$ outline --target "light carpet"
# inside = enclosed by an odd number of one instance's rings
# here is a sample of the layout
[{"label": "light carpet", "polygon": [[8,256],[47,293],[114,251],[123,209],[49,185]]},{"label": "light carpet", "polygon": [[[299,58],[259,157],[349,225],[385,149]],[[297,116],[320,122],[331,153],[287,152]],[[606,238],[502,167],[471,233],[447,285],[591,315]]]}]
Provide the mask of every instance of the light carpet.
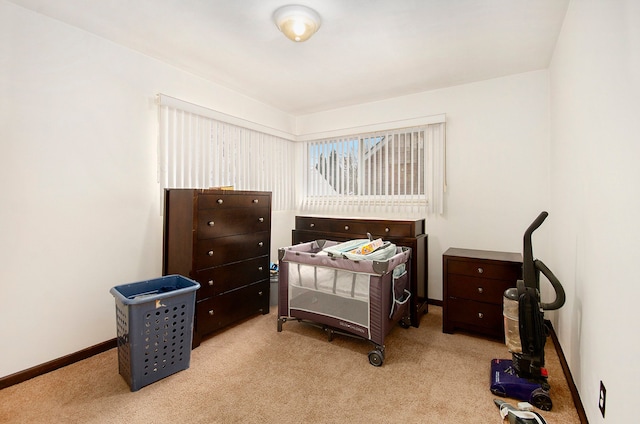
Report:
[{"label": "light carpet", "polygon": [[[386,338],[386,358],[381,368],[370,365],[366,356],[373,346],[368,341],[337,335],[330,343],[322,329],[294,321],[286,322],[281,333],[277,332],[277,309],[272,307],[270,313],[247,320],[207,339],[191,353],[191,367],[133,392],[118,372],[117,348],[0,391],[0,423],[297,423],[490,423],[502,423],[489,388],[490,362],[493,358],[511,358],[504,344],[464,333],[442,334],[442,308],[431,305],[419,328],[404,329],[397,325]],[[554,404],[552,412],[540,411],[549,424],[580,424],[579,418],[552,341],[547,339],[546,364],[550,374],[551,394]]]}]

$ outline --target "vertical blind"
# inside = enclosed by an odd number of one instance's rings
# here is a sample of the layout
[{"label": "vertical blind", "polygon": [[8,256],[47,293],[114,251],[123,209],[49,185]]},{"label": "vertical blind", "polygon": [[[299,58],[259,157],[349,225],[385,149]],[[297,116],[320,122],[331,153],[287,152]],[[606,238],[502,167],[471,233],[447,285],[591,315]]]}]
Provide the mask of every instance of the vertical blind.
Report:
[{"label": "vertical blind", "polygon": [[323,212],[358,211],[410,212],[442,214],[444,210],[443,199],[446,188],[445,169],[445,122],[417,127],[374,132],[320,140],[308,141],[304,150],[306,166],[304,180],[303,210]]},{"label": "vertical blind", "polygon": [[159,115],[158,176],[161,192],[166,188],[205,188],[223,186],[232,186],[238,190],[272,191],[272,210],[295,210],[294,184],[294,143],[284,138],[214,119],[198,111],[187,110],[170,102],[163,102],[159,95],[158,99]]}]

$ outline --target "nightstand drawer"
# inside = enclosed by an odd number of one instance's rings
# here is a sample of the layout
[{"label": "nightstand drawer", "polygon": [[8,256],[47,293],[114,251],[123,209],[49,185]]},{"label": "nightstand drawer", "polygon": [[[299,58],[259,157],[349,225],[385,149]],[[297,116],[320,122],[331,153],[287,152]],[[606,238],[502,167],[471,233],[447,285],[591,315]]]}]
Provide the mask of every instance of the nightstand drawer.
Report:
[{"label": "nightstand drawer", "polygon": [[491,280],[460,275],[453,274],[448,277],[448,296],[452,297],[502,305],[502,299],[505,290],[511,287],[515,287],[515,281]]},{"label": "nightstand drawer", "polygon": [[471,326],[483,329],[488,334],[499,336],[503,327],[503,318],[502,309],[500,306],[479,302],[470,301],[465,299],[448,299],[448,315],[458,326],[468,328]]},{"label": "nightstand drawer", "polygon": [[517,280],[518,276],[518,266],[506,266],[499,264],[492,263],[489,261],[465,261],[453,259],[449,261],[448,268],[448,272],[451,274],[456,274],[493,279]]}]

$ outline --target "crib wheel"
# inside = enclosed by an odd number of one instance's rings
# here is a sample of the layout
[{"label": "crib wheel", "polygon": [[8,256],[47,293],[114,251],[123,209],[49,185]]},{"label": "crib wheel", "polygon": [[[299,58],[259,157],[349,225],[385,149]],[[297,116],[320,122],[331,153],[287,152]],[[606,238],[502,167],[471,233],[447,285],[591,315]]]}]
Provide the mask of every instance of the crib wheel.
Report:
[{"label": "crib wheel", "polygon": [[334,333],[332,329],[330,328],[325,328],[326,333],[327,331],[328,341],[331,342],[333,341],[333,337]]},{"label": "crib wheel", "polygon": [[407,329],[411,327],[411,325],[410,318],[404,317],[399,321],[399,324],[402,328]]},{"label": "crib wheel", "polygon": [[369,352],[368,356],[370,364],[374,366],[378,367],[382,365],[384,361],[384,356],[382,352],[378,350],[374,350],[370,352]]}]

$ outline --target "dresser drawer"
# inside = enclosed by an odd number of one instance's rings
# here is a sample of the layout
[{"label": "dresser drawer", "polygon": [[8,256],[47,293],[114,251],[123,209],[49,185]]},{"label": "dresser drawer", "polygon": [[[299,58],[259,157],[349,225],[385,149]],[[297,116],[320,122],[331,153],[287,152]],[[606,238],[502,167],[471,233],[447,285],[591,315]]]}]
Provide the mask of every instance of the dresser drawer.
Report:
[{"label": "dresser drawer", "polygon": [[270,278],[269,265],[269,257],[265,256],[244,261],[232,263],[217,267],[200,270],[195,272],[194,279],[200,283],[201,287],[197,292],[197,299],[200,300],[242,287],[258,281]]},{"label": "dresser drawer", "polygon": [[449,259],[448,264],[448,272],[451,274],[457,274],[492,279],[517,280],[519,276],[519,271],[520,267],[516,264],[515,266],[507,266],[493,262],[480,260],[474,261],[465,261],[453,259]]},{"label": "dresser drawer", "polygon": [[196,303],[196,324],[199,332],[206,333],[211,332],[252,315],[260,313],[265,313],[269,308],[269,280],[265,280],[260,282],[207,299]]},{"label": "dresser drawer", "polygon": [[234,208],[212,209],[200,209],[198,212],[198,229],[197,233],[198,239],[206,239],[231,235],[268,231],[270,227],[270,210],[267,206],[257,208]]},{"label": "dresser drawer", "polygon": [[410,221],[370,220],[353,219],[306,217],[308,216],[296,216],[296,229],[330,233],[340,233],[349,235],[349,239],[356,238],[366,238],[367,232],[376,237],[384,238],[389,237],[413,237],[423,234],[424,230],[424,220]]},{"label": "dresser drawer", "polygon": [[471,326],[477,329],[482,329],[484,333],[499,336],[503,330],[503,319],[502,308],[501,306],[480,302],[476,302],[464,299],[450,299],[448,301],[448,307],[447,314],[449,319],[454,327],[468,328]]},{"label": "dresser drawer", "polygon": [[515,280],[509,281],[485,279],[453,274],[448,277],[448,296],[451,297],[459,298],[502,305],[503,294],[505,290],[511,287],[515,287]]},{"label": "dresser drawer", "polygon": [[352,240],[352,238],[347,235],[342,234],[338,233],[332,233],[320,232],[301,230],[292,230],[292,244],[296,244],[308,242],[318,240],[330,240],[334,241],[341,242]]},{"label": "dresser drawer", "polygon": [[258,194],[245,195],[229,193],[230,194],[222,193],[206,194],[206,192],[198,197],[198,209],[219,209],[226,208],[249,207],[262,207],[266,206],[270,207],[270,195]]},{"label": "dresser drawer", "polygon": [[270,232],[261,232],[259,233],[254,233],[200,240],[197,242],[194,255],[195,269],[200,270],[225,264],[231,262],[235,262],[262,256],[269,255],[270,251]]}]

